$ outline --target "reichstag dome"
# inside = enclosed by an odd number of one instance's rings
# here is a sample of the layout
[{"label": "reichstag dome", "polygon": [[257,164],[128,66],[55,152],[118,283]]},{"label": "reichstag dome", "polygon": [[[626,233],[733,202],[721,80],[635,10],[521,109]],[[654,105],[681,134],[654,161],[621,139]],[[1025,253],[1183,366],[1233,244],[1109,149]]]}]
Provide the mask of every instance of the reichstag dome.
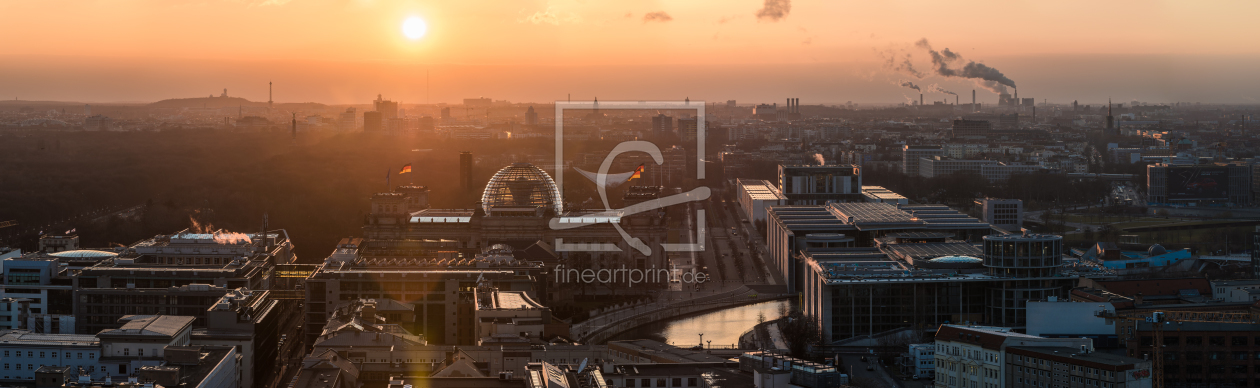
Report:
[{"label": "reichstag dome", "polygon": [[486,186],[481,199],[483,210],[489,212],[492,207],[509,207],[520,206],[524,207],[543,206],[550,206],[556,214],[563,214],[563,202],[560,192],[551,176],[543,170],[529,163],[514,163],[499,170],[489,181]]}]

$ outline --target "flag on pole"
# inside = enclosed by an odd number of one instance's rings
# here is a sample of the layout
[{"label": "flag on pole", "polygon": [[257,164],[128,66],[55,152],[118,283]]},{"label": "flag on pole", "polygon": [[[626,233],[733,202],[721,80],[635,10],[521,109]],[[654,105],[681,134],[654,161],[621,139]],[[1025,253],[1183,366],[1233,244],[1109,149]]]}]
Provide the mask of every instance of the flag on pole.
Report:
[{"label": "flag on pole", "polygon": [[643,172],[645,168],[645,164],[641,164],[641,165],[637,167],[634,171],[634,172],[627,180],[627,182],[634,179],[639,178],[641,177],[641,173]]},{"label": "flag on pole", "polygon": [[412,165],[409,163],[404,166],[403,166],[399,172],[399,174],[403,174],[412,172]]}]

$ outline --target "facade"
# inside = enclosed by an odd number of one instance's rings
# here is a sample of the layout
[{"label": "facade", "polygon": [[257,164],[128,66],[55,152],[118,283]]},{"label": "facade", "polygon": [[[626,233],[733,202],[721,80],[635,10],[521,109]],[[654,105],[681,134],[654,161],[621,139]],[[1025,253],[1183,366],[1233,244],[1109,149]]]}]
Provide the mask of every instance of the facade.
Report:
[{"label": "facade", "polygon": [[902,373],[909,375],[915,378],[929,378],[935,375],[935,344],[927,343],[929,344],[912,344],[908,346],[908,352],[902,357]]},{"label": "facade", "polygon": [[942,146],[936,145],[904,145],[902,152],[902,173],[911,177],[920,175],[920,161],[921,159],[944,155],[944,150]]},{"label": "facade", "polygon": [[[1260,386],[1256,378],[1260,373],[1260,359],[1254,356],[1260,353],[1260,338],[1255,335],[1260,329],[1260,325],[1249,323],[1220,323],[1181,322],[1163,326],[1164,379],[1165,387],[1189,388],[1206,384],[1222,384],[1240,388]],[[1135,336],[1125,340],[1129,357],[1150,357],[1154,334],[1150,323],[1138,322]]]},{"label": "facade", "polygon": [[1005,368],[1008,372],[1004,379],[1005,387],[1016,388],[1053,387],[1076,388],[1149,388],[1153,386],[1152,369],[1152,361],[1104,353],[1097,353],[1085,347],[1077,348],[1058,346],[1014,346],[1006,349]]},{"label": "facade", "polygon": [[[63,272],[58,259],[31,255],[36,258],[11,258],[3,260],[4,287],[0,291],[0,299],[5,300],[5,312],[12,313],[8,320],[0,316],[0,328],[7,328],[11,329],[24,328],[31,318],[47,315],[67,315],[71,313],[73,302],[71,298],[71,278]],[[59,324],[56,328],[49,327],[50,332],[63,332]],[[74,331],[73,322],[68,330]],[[45,332],[48,330],[34,330],[38,332]]]},{"label": "facade", "polygon": [[324,325],[342,302],[363,299],[390,299],[410,305],[415,316],[424,318],[403,328],[420,335],[428,341],[441,344],[472,344],[476,343],[475,292],[479,280],[505,291],[525,291],[536,297],[547,292],[538,288],[538,277],[544,268],[542,263],[520,261],[508,256],[482,257],[462,257],[454,243],[429,242],[422,240],[384,240],[344,239],[324,263],[306,279],[306,340],[308,344],[314,343]]},{"label": "facade", "polygon": [[669,116],[665,116],[664,114],[660,114],[652,117],[652,127],[653,133],[659,135],[673,133],[673,118]]},{"label": "facade", "polygon": [[983,221],[997,227],[1010,231],[1017,231],[1023,228],[1023,205],[1021,200],[1012,199],[983,198],[975,201],[976,205],[980,208],[981,218]]},{"label": "facade", "polygon": [[1192,206],[1249,206],[1252,201],[1252,167],[1242,164],[1186,165],[1172,164],[1155,164],[1147,166],[1147,203],[1153,205]]},{"label": "facade", "polygon": [[79,238],[76,234],[67,234],[63,235],[55,234],[40,235],[38,251],[46,253],[52,253],[56,252],[76,250],[80,249]]},{"label": "facade", "polygon": [[0,334],[0,368],[0,382],[34,382],[37,369],[43,366],[67,366],[104,376],[106,371],[98,368],[101,354],[99,342],[95,336],[67,334],[51,335],[42,335],[23,330],[2,330]]},{"label": "facade", "polygon": [[885,203],[833,203],[823,206],[786,206],[770,207],[767,216],[767,245],[771,255],[770,268],[784,276],[790,290],[801,290],[798,281],[806,271],[800,264],[799,255],[810,248],[809,235],[815,235],[815,239],[824,237],[829,241],[826,246],[835,247],[834,236],[838,235],[846,239],[845,246],[854,247],[876,247],[876,239],[903,232],[919,232],[942,233],[941,240],[948,238],[967,241],[973,241],[992,232],[992,226],[941,205],[909,205],[897,206]]},{"label": "facade", "polygon": [[384,129],[383,124],[382,113],[377,111],[365,111],[363,114],[363,132],[380,132]]},{"label": "facade", "polygon": [[787,200],[771,182],[763,180],[747,179],[737,179],[737,196],[741,207],[748,216],[751,219],[759,223],[765,221],[766,209],[771,206],[787,204]]},{"label": "facade", "polygon": [[858,202],[866,200],[861,191],[861,168],[856,165],[779,165],[778,172],[778,178],[779,190],[790,205],[820,205],[832,202]]},{"label": "facade", "polygon": [[248,290],[243,288],[229,291],[205,309],[204,327],[198,327],[195,321],[191,335],[190,344],[194,346],[226,346],[238,349],[241,360],[239,368],[240,375],[239,384],[240,388],[267,387],[278,378],[286,361],[303,350],[299,338],[288,338],[290,332],[296,334],[297,326],[301,324],[302,316],[297,300],[273,300],[270,290]]},{"label": "facade", "polygon": [[[578,251],[589,253],[593,262],[611,266],[644,269],[669,267],[661,245],[665,242],[667,221],[671,215],[671,211],[628,213],[617,211],[567,209],[557,187],[546,172],[526,163],[519,163],[505,168],[486,184],[480,206],[472,209],[429,209],[409,211],[399,193],[381,193],[374,196],[372,214],[365,215],[364,236],[373,241],[393,240],[410,241],[443,251],[462,253],[469,257],[500,244],[520,249],[541,241],[567,256],[567,252]],[[617,224],[627,233],[639,239],[643,245],[632,246],[612,224]],[[669,150],[665,151],[666,160],[670,159]]]},{"label": "facade", "polygon": [[147,315],[143,316],[131,315],[120,319],[122,326],[116,329],[105,330],[95,335],[100,342],[101,351],[100,364],[111,376],[127,376],[144,366],[160,366],[168,346],[186,346],[190,344],[193,318],[180,316]]},{"label": "facade", "polygon": [[[1010,353],[1014,347],[1051,347],[1069,349],[1073,351],[1085,350],[1095,355],[1092,343],[1089,339],[1075,338],[1045,338],[1017,333],[1009,328],[981,326],[942,325],[937,333],[935,343],[936,370],[935,388],[1007,388],[1017,381],[1021,383],[1026,380],[1015,375],[1024,373],[1023,356],[1014,356]],[[1039,388],[1063,386],[1066,382],[1051,384],[1051,374],[1047,372],[1039,376]],[[1013,365],[1017,359],[1020,365]]]}]

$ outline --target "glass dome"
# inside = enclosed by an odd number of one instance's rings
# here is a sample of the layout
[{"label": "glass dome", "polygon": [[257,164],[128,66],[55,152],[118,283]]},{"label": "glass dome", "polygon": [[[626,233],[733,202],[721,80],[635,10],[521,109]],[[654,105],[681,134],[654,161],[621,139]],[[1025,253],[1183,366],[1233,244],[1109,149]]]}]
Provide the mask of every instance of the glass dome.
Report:
[{"label": "glass dome", "polygon": [[937,263],[960,264],[977,264],[982,263],[983,260],[979,258],[967,256],[945,256],[934,258],[929,260],[929,262]]},{"label": "glass dome", "polygon": [[549,206],[558,214],[563,213],[563,205],[560,193],[551,176],[541,169],[529,163],[515,163],[499,170],[488,182],[482,196],[483,211],[489,212],[492,207],[501,206]]}]

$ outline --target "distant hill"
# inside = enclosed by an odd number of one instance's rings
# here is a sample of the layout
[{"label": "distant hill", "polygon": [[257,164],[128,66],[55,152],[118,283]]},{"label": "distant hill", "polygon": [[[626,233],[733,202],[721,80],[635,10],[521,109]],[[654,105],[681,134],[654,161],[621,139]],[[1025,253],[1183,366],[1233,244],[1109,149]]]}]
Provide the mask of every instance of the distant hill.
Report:
[{"label": "distant hill", "polygon": [[[149,104],[148,107],[155,108],[219,108],[245,106],[248,107],[263,107],[267,106],[267,102],[255,102],[239,97],[201,97],[197,98],[168,99]],[[326,105],[312,102],[305,103],[275,103],[273,107],[278,109],[291,110],[300,110],[323,109]]]},{"label": "distant hill", "polygon": [[197,98],[167,99],[152,103],[147,106],[154,108],[217,108],[247,106],[266,106],[266,102],[253,102],[243,98],[237,97],[201,97]]}]

